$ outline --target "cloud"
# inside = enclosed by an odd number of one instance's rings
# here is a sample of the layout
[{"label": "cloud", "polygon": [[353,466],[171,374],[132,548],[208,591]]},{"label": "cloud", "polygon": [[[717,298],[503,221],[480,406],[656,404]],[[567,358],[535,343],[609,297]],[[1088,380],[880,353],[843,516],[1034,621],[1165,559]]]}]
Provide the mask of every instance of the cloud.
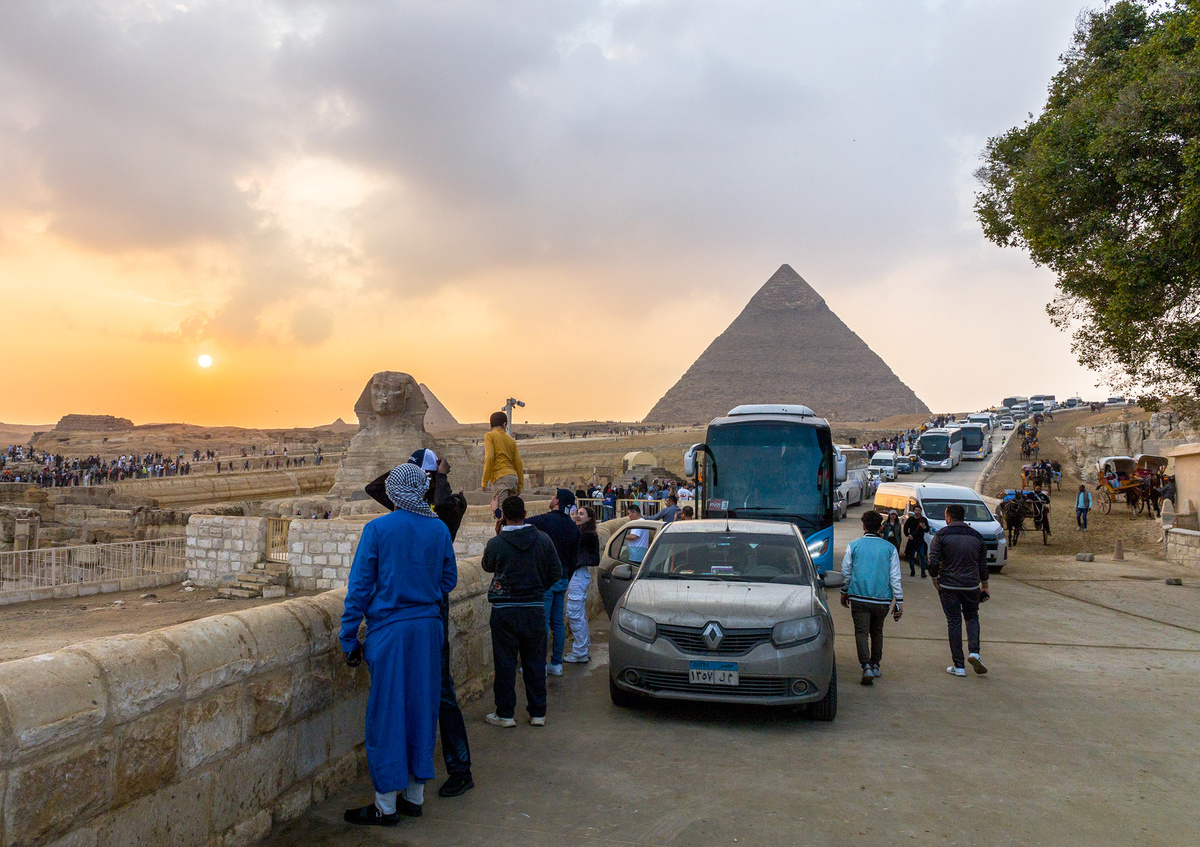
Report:
[{"label": "cloud", "polygon": [[[729,5],[681,2],[414,0],[388,3],[106,0],[0,4],[0,221],[38,216],[50,234],[88,251],[117,256],[150,251],[173,259],[193,290],[172,292],[171,301],[195,303],[176,330],[147,327],[146,338],[206,338],[318,346],[333,337],[336,315],[385,301],[394,309],[443,289],[483,298],[502,278],[513,300],[535,299],[538,310],[508,306],[530,332],[553,331],[555,310],[541,298],[549,288],[579,279],[606,280],[597,295],[607,309],[631,297],[681,286],[736,307],[784,260],[791,263],[834,302],[848,303],[901,277],[916,303],[932,301],[948,288],[986,295],[997,283],[995,251],[983,242],[970,211],[972,151],[1037,107],[1078,12],[1078,0],[979,0],[887,3],[754,0]],[[1040,313],[1044,277],[1001,262],[1008,279],[1037,280],[1029,307],[1046,338],[1054,333]],[[919,362],[892,362],[921,393]],[[670,300],[650,300],[658,324],[671,320]],[[873,328],[845,318],[870,341]]]}]

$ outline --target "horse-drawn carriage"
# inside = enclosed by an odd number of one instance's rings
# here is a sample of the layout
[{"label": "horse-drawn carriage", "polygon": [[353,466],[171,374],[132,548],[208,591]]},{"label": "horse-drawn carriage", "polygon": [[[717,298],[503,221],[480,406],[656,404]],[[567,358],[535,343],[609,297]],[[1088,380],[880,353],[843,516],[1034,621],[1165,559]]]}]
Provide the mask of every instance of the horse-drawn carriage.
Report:
[{"label": "horse-drawn carriage", "polygon": [[1037,459],[1040,449],[1038,439],[1038,427],[1032,423],[1023,420],[1016,428],[1015,435],[1021,438],[1021,458],[1026,459]]},{"label": "horse-drawn carriage", "polygon": [[1032,464],[1022,466],[1022,487],[1027,488],[1039,484],[1049,490],[1052,485],[1056,485],[1061,491],[1062,467],[1060,462],[1043,460]]},{"label": "horse-drawn carriage", "polygon": [[1167,458],[1151,454],[1139,454],[1135,457],[1123,456],[1107,456],[1097,461],[1098,488],[1101,512],[1109,515],[1114,500],[1123,499],[1131,512],[1140,514],[1149,507],[1152,513],[1158,509],[1159,494],[1168,464]]},{"label": "horse-drawn carriage", "polygon": [[1024,490],[1011,490],[1006,490],[997,510],[997,514],[1008,535],[1008,542],[1011,547],[1017,546],[1020,537],[1025,531],[1025,519],[1032,519],[1035,531],[1041,531],[1044,546],[1048,544],[1050,529],[1048,517],[1049,504],[1047,495]]}]

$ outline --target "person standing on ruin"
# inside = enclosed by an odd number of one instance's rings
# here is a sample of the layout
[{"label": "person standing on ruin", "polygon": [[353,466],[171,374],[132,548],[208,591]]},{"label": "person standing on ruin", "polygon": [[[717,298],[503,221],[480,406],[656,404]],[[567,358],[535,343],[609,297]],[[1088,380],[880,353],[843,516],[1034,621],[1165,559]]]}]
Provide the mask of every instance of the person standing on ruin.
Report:
[{"label": "person standing on ruin", "polygon": [[[458,574],[450,531],[434,514],[426,500],[428,480],[424,471],[411,464],[402,464],[389,473],[385,489],[396,510],[371,521],[364,527],[351,569],[339,639],[348,665],[355,668],[365,659],[371,672],[366,721],[366,750],[376,801],[345,812],[344,820],[357,825],[394,826],[400,815],[421,816],[425,782],[434,777],[433,757],[441,691],[441,658],[444,633],[440,609],[444,599],[457,584]],[[357,633],[365,615],[367,626],[366,639],[360,644]]]},{"label": "person standing on ruin", "polygon": [[484,436],[485,458],[481,487],[492,492],[492,506],[497,519],[501,518],[500,508],[502,503],[508,496],[519,496],[523,488],[523,465],[515,439],[507,432],[508,418],[504,412],[496,412],[491,415],[489,423],[492,429]]}]

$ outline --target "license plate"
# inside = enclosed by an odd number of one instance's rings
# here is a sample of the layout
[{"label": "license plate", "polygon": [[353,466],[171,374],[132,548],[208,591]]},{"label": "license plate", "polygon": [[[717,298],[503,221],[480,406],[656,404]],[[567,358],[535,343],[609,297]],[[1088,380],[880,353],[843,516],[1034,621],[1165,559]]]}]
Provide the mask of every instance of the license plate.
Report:
[{"label": "license plate", "polygon": [[707,662],[697,661],[689,663],[689,684],[696,684],[738,686],[739,682],[738,667],[736,663],[730,662]]}]

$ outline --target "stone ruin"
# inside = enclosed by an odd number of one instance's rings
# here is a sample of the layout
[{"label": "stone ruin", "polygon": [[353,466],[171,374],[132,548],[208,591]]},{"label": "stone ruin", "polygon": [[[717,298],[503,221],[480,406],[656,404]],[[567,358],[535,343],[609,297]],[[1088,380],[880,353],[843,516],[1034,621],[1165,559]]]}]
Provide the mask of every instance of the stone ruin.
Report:
[{"label": "stone ruin", "polygon": [[428,405],[417,381],[407,373],[387,371],[377,373],[369,380],[355,406],[360,425],[359,432],[352,438],[328,496],[335,501],[366,501],[374,507],[363,490],[368,483],[405,460],[415,450],[421,448],[436,448],[436,442],[425,431],[424,418]]},{"label": "stone ruin", "polygon": [[60,419],[54,428],[56,432],[117,432],[133,429],[134,425],[131,420],[109,415],[67,414]]}]

